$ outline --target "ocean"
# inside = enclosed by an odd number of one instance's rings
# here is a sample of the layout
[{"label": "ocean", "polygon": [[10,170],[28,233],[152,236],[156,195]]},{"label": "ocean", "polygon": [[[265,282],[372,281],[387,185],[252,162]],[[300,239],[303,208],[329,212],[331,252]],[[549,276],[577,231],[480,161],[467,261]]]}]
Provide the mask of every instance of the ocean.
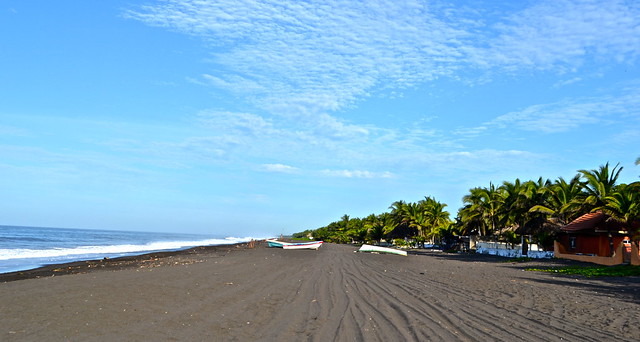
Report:
[{"label": "ocean", "polygon": [[233,244],[250,241],[250,237],[220,237],[204,235],[173,233],[162,233],[104,230],[9,226],[0,226],[0,273],[4,273],[32,269],[46,265],[76,261],[118,257],[142,254],[152,252],[178,250],[196,246]]}]

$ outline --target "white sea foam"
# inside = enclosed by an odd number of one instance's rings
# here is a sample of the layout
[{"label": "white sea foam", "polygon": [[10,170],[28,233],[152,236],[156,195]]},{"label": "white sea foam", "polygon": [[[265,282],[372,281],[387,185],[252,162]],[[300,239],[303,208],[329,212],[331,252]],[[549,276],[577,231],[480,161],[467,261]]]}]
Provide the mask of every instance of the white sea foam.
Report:
[{"label": "white sea foam", "polygon": [[212,239],[193,241],[176,241],[154,242],[139,245],[133,244],[110,245],[100,246],[81,246],[73,248],[32,249],[0,249],[0,260],[24,259],[37,258],[58,258],[84,256],[88,257],[93,256],[102,256],[135,254],[156,251],[177,250],[197,246],[222,245],[240,243],[250,241],[252,238],[247,237],[243,238],[229,237],[222,239]]}]

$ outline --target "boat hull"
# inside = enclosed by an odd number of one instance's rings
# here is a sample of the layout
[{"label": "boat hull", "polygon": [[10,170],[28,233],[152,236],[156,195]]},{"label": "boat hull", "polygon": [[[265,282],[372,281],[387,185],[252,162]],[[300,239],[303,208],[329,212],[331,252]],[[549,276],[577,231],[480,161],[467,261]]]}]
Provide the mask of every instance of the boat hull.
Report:
[{"label": "boat hull", "polygon": [[285,248],[285,246],[295,246],[285,249],[318,249],[323,242],[323,241],[298,242],[287,242],[281,241],[274,239],[267,239],[268,246],[271,247],[281,248]]},{"label": "boat hull", "polygon": [[279,241],[270,239],[267,240],[267,242],[269,247],[277,247],[282,248],[285,243],[286,245],[286,242]]},{"label": "boat hull", "polygon": [[297,243],[283,245],[283,249],[311,249],[315,250],[319,249],[323,242],[321,241],[319,241],[321,242],[296,244]]},{"label": "boat hull", "polygon": [[407,252],[405,251],[400,250],[392,248],[383,247],[370,245],[363,244],[359,250],[361,252],[371,252],[384,253],[400,255],[407,256]]}]

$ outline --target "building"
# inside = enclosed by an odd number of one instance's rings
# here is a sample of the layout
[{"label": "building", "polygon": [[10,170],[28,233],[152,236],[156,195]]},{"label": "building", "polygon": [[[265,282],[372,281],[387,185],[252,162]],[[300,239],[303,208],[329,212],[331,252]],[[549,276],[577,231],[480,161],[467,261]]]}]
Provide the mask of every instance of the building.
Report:
[{"label": "building", "polygon": [[584,215],[563,227],[554,244],[554,257],[597,263],[603,265],[614,265],[628,263],[635,265],[640,265],[638,242],[632,242],[629,237],[636,229],[635,225],[628,227],[621,223],[610,219],[607,215],[601,212],[592,212]]}]

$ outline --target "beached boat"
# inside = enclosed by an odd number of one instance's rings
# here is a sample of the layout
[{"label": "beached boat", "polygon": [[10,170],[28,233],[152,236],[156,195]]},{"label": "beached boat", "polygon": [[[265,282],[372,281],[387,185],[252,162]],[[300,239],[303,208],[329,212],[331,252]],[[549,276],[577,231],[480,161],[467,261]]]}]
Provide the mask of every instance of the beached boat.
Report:
[{"label": "beached boat", "polygon": [[320,248],[320,247],[323,243],[323,241],[314,241],[316,242],[308,243],[294,243],[286,244],[281,247],[284,249],[312,249],[316,250]]},{"label": "beached boat", "polygon": [[277,247],[282,248],[284,244],[288,244],[287,242],[279,241],[275,239],[269,239],[265,240],[267,241],[269,247]]},{"label": "beached boat", "polygon": [[[299,242],[288,242],[280,241],[276,239],[268,239],[266,240],[267,242],[269,247],[273,247],[284,248],[284,246],[288,246],[292,245],[299,246],[311,245],[315,245],[319,243],[320,243],[321,245],[322,241]],[[292,249],[297,249],[295,248],[289,248]],[[301,248],[296,248],[299,249],[303,249]]]},{"label": "beached boat", "polygon": [[364,244],[363,244],[359,250],[361,252],[369,252],[386,253],[407,256],[407,252],[405,251],[400,250],[392,248],[383,247]]}]

